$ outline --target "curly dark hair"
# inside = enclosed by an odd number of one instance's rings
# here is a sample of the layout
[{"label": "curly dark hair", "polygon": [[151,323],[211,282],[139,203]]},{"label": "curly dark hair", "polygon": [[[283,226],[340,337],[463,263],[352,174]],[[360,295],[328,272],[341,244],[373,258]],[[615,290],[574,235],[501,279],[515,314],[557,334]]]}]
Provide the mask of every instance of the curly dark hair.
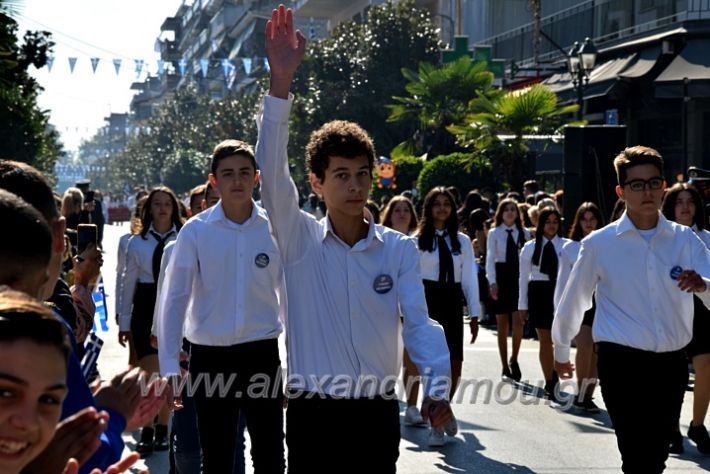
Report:
[{"label": "curly dark hair", "polygon": [[368,160],[368,165],[371,174],[374,166],[375,150],[373,141],[367,132],[357,124],[349,121],[336,120],[327,123],[311,134],[310,140],[306,148],[306,163],[309,171],[313,173],[322,183],[325,178],[325,171],[329,165],[330,157],[336,156],[350,159],[365,155]]}]

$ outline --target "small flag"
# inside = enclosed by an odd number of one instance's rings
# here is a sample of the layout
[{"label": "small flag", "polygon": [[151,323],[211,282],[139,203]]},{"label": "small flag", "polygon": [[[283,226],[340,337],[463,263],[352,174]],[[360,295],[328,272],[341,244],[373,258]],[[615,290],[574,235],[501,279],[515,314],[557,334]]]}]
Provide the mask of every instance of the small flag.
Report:
[{"label": "small flag", "polygon": [[77,59],[76,57],[68,57],[71,74],[72,73],[73,73]]},{"label": "small flag", "polygon": [[264,67],[267,72],[271,71],[270,70],[270,66],[267,58],[265,58],[263,59],[264,63]]},{"label": "small flag", "polygon": [[200,59],[200,65],[203,77],[204,78],[208,77],[207,76],[208,69],[209,65],[209,60],[207,59]]},{"label": "small flag", "polygon": [[118,75],[120,71],[122,59],[113,59],[113,64],[115,68],[116,74]]},{"label": "small flag", "polygon": [[51,72],[52,66],[53,66],[54,58],[55,57],[48,57],[47,60],[47,67],[49,72]]},{"label": "small flag", "polygon": [[158,60],[158,72],[159,76],[162,76],[164,73],[164,68],[165,64],[164,60]]},{"label": "small flag", "polygon": [[136,76],[140,76],[141,73],[144,65],[144,60],[140,59],[135,59],[134,62],[135,62],[135,66]]},{"label": "small flag", "polygon": [[91,57],[91,62],[93,73],[95,74],[100,58],[94,58],[96,57],[92,58]]},{"label": "small flag", "polygon": [[243,64],[246,75],[248,75],[251,73],[252,67],[252,59],[250,58],[243,58]]},{"label": "small flag", "polygon": [[183,76],[185,75],[186,68],[187,64],[187,60],[186,60],[183,58],[178,61],[179,71],[180,69],[180,75]]},{"label": "small flag", "polygon": [[85,352],[81,362],[81,366],[82,372],[86,380],[89,380],[89,378],[94,371],[104,342],[93,332],[88,335],[87,341],[84,347]]},{"label": "small flag", "polygon": [[221,64],[223,68],[223,73],[225,77],[225,79],[228,78],[232,66],[231,62],[227,59],[221,59]]}]

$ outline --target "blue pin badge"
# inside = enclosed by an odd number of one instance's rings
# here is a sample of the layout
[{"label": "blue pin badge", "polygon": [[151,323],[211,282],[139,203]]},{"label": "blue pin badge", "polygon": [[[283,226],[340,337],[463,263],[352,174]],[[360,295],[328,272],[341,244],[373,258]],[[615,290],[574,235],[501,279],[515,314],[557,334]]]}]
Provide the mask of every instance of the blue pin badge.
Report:
[{"label": "blue pin badge", "polygon": [[676,281],[679,277],[683,272],[683,271],[682,267],[675,265],[670,271],[670,278]]},{"label": "blue pin badge", "polygon": [[382,274],[378,276],[374,279],[373,287],[374,291],[380,294],[384,294],[389,292],[393,287],[393,280],[391,276],[386,274]]},{"label": "blue pin badge", "polygon": [[265,268],[269,265],[270,261],[269,256],[265,253],[260,253],[256,256],[255,261],[255,265],[260,268]]}]

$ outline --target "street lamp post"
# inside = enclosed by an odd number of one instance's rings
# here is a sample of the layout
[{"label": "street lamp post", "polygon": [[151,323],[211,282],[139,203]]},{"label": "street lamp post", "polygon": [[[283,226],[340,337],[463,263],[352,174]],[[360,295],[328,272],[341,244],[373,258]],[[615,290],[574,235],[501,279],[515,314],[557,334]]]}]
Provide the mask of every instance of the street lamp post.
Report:
[{"label": "street lamp post", "polygon": [[577,101],[579,108],[577,112],[577,119],[582,121],[583,115],[583,95],[584,89],[589,81],[589,76],[595,65],[598,52],[594,44],[588,36],[582,45],[576,41],[567,55],[568,68],[571,76],[573,85],[577,94]]}]

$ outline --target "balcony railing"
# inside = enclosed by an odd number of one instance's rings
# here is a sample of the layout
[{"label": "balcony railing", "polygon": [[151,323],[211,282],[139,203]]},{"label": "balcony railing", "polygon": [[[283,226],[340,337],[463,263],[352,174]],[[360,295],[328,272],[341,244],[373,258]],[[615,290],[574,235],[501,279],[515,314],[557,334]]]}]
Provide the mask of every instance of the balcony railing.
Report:
[{"label": "balcony railing", "polygon": [[[582,40],[586,37],[591,37],[599,48],[608,47],[647,32],[663,29],[671,25],[691,19],[710,18],[710,0],[690,0],[686,3],[673,0],[662,2],[653,9],[641,12],[633,9],[636,2],[601,2],[593,0],[588,0],[541,19],[541,30],[564,49],[569,49],[574,42]],[[533,59],[533,23],[529,23],[512,30],[481,40],[480,44],[492,45],[493,56],[499,58],[513,59],[520,64],[532,63]],[[555,46],[543,38],[538,53],[538,62],[549,62],[562,56]],[[681,9],[678,5],[688,6]],[[659,16],[645,21],[655,15]]]}]

